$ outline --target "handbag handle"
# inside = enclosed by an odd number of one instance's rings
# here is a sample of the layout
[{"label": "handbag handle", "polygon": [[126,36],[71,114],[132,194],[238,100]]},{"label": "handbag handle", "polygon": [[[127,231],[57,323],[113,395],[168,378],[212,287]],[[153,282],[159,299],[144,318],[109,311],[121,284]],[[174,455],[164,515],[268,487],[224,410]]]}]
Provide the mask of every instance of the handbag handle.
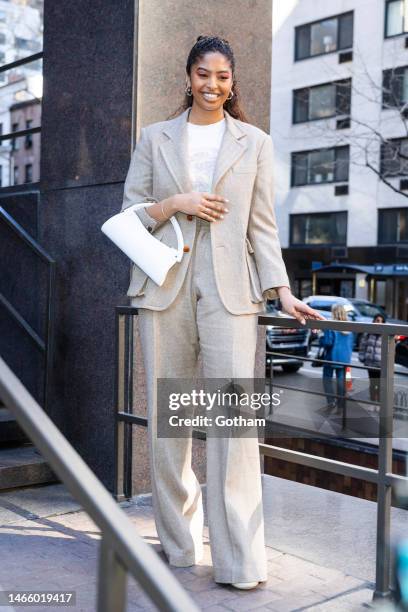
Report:
[{"label": "handbag handle", "polygon": [[[179,224],[177,220],[174,215],[169,218],[171,223],[176,234],[177,240],[177,252],[174,248],[175,254],[175,258],[178,263],[181,262],[183,256],[184,250],[184,240],[182,232]],[[131,210],[134,212],[141,208],[146,208],[159,202],[154,201],[152,202],[145,202],[138,204],[133,205],[125,209],[123,212]]]}]

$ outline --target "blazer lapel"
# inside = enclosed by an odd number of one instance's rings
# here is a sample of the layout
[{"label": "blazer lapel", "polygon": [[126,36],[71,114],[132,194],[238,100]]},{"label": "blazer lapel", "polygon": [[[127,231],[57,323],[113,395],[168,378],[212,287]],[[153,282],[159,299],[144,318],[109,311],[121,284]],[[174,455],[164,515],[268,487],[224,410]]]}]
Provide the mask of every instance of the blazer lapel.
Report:
[{"label": "blazer lapel", "polygon": [[226,121],[226,128],[217,158],[213,177],[212,192],[216,192],[216,189],[219,182],[225,174],[241,157],[247,148],[246,139],[246,134],[240,129],[239,125],[233,117],[228,112],[224,110],[224,114]]},{"label": "blazer lapel", "polygon": [[189,107],[180,115],[173,120],[168,122],[163,131],[169,138],[164,142],[159,147],[167,167],[181,193],[192,192],[192,187],[188,169],[188,144],[187,121],[190,109]]},{"label": "blazer lapel", "polygon": [[[188,142],[187,121],[191,109],[189,108],[173,120],[168,122],[163,131],[169,138],[159,146],[160,150],[167,167],[181,193],[192,192],[192,187],[188,167]],[[246,134],[241,129],[235,119],[224,109],[224,116],[226,120],[226,128],[217,158],[213,177],[212,192],[215,192],[218,183],[229,169],[240,159],[247,147],[246,142]]]}]

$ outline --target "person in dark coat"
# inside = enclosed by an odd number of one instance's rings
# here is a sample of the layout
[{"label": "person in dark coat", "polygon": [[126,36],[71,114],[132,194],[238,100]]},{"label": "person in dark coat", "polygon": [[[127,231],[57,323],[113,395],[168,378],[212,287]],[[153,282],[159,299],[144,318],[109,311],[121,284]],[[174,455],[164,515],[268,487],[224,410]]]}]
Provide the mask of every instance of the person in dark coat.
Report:
[{"label": "person in dark coat", "polygon": [[[380,396],[381,356],[381,346],[382,338],[380,334],[366,333],[362,337],[359,349],[359,361],[368,367],[368,372],[370,383],[369,392],[371,401],[379,401]],[[384,315],[378,314],[373,319],[373,323],[385,323]]]},{"label": "person in dark coat", "polygon": [[[325,363],[323,367],[323,385],[327,400],[327,410],[336,408],[338,413],[342,412],[345,406],[345,366],[334,363]],[[354,340],[354,333],[347,331],[340,331],[326,330],[319,343],[325,348],[324,360],[335,362],[350,363],[351,359]],[[331,311],[333,320],[344,321],[348,321],[347,313],[343,306],[339,304],[333,304]],[[336,394],[342,397],[334,398],[334,385],[333,376],[336,372]]]}]

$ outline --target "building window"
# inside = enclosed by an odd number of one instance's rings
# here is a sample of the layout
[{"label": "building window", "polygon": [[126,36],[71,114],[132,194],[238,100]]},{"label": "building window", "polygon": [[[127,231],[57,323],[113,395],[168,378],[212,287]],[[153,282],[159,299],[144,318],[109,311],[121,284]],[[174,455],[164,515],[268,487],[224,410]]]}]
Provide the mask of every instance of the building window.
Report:
[{"label": "building window", "polygon": [[[26,134],[25,139],[25,147],[26,149],[31,148],[33,143],[32,134]],[[26,123],[26,129],[28,129],[32,128],[32,125],[33,121],[31,120],[27,120]]]},{"label": "building window", "polygon": [[347,212],[333,212],[329,213],[294,214],[290,216],[290,241],[291,245],[301,246],[308,245],[345,245],[347,236]]},{"label": "building window", "polygon": [[319,55],[352,47],[353,41],[353,11],[345,14],[296,27],[295,32],[295,61],[300,60]]},{"label": "building window", "polygon": [[14,166],[14,183],[12,184],[17,185],[19,182],[19,168],[18,166]]},{"label": "building window", "polygon": [[317,150],[296,152],[292,153],[291,168],[291,186],[311,185],[315,184],[348,181],[349,165],[349,145],[344,146]]},{"label": "building window", "polygon": [[0,165],[0,187],[2,187],[3,183],[3,166]]},{"label": "building window", "polygon": [[403,139],[393,139],[386,142],[381,145],[380,173],[385,178],[389,177],[403,176],[408,174],[408,138]]},{"label": "building window", "polygon": [[19,49],[32,51],[34,53],[40,51],[41,47],[41,45],[38,41],[34,40],[21,38],[19,37],[15,37],[15,46]]},{"label": "building window", "polygon": [[6,43],[6,37],[5,33],[1,32],[0,33],[0,44],[2,45]]},{"label": "building window", "polygon": [[385,7],[386,12],[385,19],[385,37],[390,37],[404,33],[408,31],[406,0],[387,0]]},{"label": "building window", "polygon": [[383,71],[382,102],[383,108],[394,107],[399,108],[408,102],[408,65],[396,68],[390,69]]},{"label": "building window", "polygon": [[[17,138],[13,138],[12,141],[12,149],[13,151],[17,151],[19,148],[19,141]],[[17,123],[13,123],[12,126],[12,132],[17,132],[19,129],[19,124]]]},{"label": "building window", "polygon": [[378,244],[408,243],[408,208],[394,208],[390,209],[378,209]]},{"label": "building window", "polygon": [[302,299],[311,295],[313,295],[313,285],[311,279],[295,279],[294,284],[294,290],[295,288],[294,294]]},{"label": "building window", "polygon": [[351,79],[346,79],[341,81],[295,90],[293,93],[293,103],[294,107],[293,118],[293,123],[298,123],[332,117],[338,115],[349,115],[351,108]]},{"label": "building window", "polygon": [[25,182],[28,183],[32,182],[33,180],[33,168],[32,164],[26,164],[25,167]]}]

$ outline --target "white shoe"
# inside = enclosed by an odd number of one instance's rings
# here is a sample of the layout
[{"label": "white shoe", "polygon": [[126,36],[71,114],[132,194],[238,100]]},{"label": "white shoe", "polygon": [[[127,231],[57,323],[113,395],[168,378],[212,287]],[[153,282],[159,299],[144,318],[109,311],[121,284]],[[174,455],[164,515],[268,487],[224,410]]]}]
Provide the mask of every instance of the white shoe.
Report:
[{"label": "white shoe", "polygon": [[231,583],[232,586],[238,589],[245,590],[249,590],[255,588],[260,583],[257,581],[253,581],[255,582],[236,583]]}]

